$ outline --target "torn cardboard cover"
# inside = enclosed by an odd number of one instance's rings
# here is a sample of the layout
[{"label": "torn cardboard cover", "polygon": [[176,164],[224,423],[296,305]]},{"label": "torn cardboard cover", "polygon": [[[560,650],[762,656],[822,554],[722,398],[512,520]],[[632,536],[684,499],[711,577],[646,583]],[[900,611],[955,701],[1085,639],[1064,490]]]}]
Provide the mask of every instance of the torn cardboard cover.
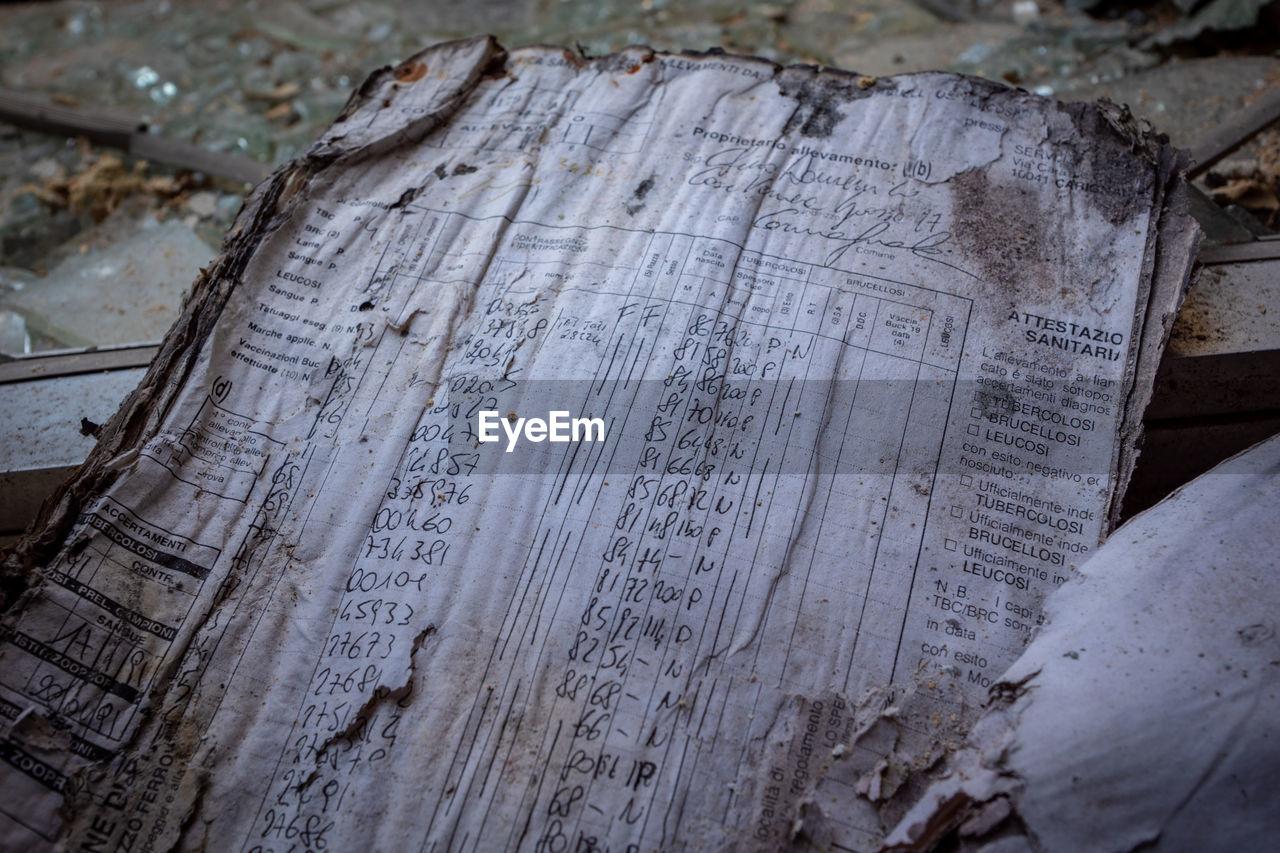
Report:
[{"label": "torn cardboard cover", "polygon": [[[639,48],[595,60],[549,47],[507,51],[485,38],[437,46],[371,77],[312,151],[257,188],[143,380],[76,477],[48,503],[34,531],[7,556],[0,692],[4,753],[0,832],[8,846],[75,849],[772,849],[789,840],[857,851],[875,847],[963,734],[976,706],[1041,620],[1041,600],[1096,548],[1117,512],[1160,350],[1186,282],[1198,234],[1185,214],[1176,155],[1114,106],[1065,105],[980,80],[937,73],[875,79],[724,55],[663,55]],[[564,442],[547,440],[560,416],[580,420]]]}]

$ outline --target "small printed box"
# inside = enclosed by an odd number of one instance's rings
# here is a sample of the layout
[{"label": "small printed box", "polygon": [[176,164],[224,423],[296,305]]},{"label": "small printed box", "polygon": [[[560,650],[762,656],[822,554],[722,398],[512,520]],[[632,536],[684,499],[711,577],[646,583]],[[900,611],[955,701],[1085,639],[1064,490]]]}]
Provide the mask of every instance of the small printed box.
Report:
[{"label": "small printed box", "polygon": [[971,487],[973,483],[973,479],[971,475],[962,474],[959,479],[960,483],[962,487]]},{"label": "small printed box", "polygon": [[953,552],[957,550],[957,543],[954,539],[945,538],[943,543],[946,550]]},{"label": "small printed box", "polygon": [[967,431],[969,435],[974,436],[978,436],[980,432],[979,425],[972,424],[967,427]]}]

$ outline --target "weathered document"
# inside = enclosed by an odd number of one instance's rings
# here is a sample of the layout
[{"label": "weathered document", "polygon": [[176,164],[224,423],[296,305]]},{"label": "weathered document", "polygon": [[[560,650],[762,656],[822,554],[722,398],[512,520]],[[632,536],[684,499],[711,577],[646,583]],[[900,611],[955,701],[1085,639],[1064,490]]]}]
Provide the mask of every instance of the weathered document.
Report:
[{"label": "weathered document", "polygon": [[1098,546],[1118,505],[1159,351],[1187,278],[1195,231],[1180,210],[1176,156],[1115,107],[1064,105],[976,79],[925,73],[879,80],[721,55],[661,55],[637,48],[597,60],[547,47],[510,51],[484,39],[441,45],[371,77],[313,150],[257,188],[149,372],[80,473],[48,505],[36,531],[7,557],[0,669],[0,836],[11,849],[320,851],[353,849],[595,851],[776,848],[790,842],[836,850],[873,850],[922,785],[911,775],[936,764],[1041,619],[1040,601]]}]

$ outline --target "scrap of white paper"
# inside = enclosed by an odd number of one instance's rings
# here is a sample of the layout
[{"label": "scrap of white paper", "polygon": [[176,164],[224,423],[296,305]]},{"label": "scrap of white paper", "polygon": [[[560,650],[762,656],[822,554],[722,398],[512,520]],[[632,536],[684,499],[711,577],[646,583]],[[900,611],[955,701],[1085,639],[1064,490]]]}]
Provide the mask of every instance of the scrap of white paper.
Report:
[{"label": "scrap of white paper", "polygon": [[979,722],[954,774],[930,789],[889,838],[891,849],[932,849],[932,841],[956,830],[961,849],[979,849],[1003,837],[1008,849],[1074,851],[1265,849],[1273,837],[1280,800],[1274,784],[1280,738],[1277,660],[1276,516],[1280,507],[1280,440],[1278,436],[1228,460],[1120,528],[1074,580],[1048,599],[1049,624],[1001,679],[1006,693]]}]

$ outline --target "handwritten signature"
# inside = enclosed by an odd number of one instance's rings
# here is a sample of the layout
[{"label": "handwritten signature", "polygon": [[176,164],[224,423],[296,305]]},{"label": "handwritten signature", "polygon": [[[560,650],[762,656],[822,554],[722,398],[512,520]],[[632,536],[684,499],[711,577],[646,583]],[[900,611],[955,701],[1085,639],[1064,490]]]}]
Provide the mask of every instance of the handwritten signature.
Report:
[{"label": "handwritten signature", "polygon": [[860,176],[823,170],[812,154],[781,164],[752,148],[736,147],[712,152],[703,161],[703,167],[690,175],[686,182],[693,186],[704,186],[728,192],[762,197],[812,210],[821,209],[819,197],[808,193],[832,188],[852,197],[878,193],[878,188]]},{"label": "handwritten signature", "polygon": [[918,239],[888,239],[883,237],[893,226],[891,222],[879,221],[858,232],[838,226],[832,228],[803,226],[786,220],[786,216],[795,216],[801,212],[795,207],[763,214],[752,221],[752,227],[789,234],[818,237],[838,244],[825,256],[824,265],[832,266],[857,246],[878,246],[888,249],[904,250],[919,258],[937,263],[970,275],[968,271],[943,259],[944,255],[949,255],[953,235],[948,231],[933,231]]}]

